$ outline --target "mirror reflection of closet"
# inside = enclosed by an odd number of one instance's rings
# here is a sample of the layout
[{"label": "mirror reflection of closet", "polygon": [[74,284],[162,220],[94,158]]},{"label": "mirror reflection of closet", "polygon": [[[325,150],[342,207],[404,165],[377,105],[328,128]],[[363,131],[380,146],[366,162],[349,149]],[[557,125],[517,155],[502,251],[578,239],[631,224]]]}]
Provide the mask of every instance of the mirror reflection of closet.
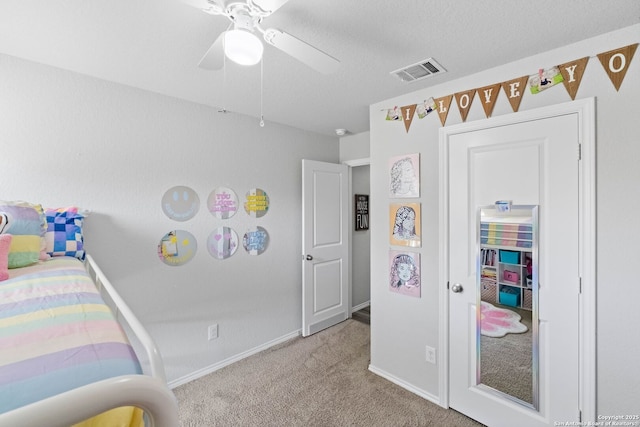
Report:
[{"label": "mirror reflection of closet", "polygon": [[480,208],[478,212],[477,259],[476,267],[477,277],[477,369],[476,374],[477,384],[486,389],[530,408],[539,409],[538,344],[538,207],[529,205],[512,205],[508,202],[498,202],[494,205]]}]

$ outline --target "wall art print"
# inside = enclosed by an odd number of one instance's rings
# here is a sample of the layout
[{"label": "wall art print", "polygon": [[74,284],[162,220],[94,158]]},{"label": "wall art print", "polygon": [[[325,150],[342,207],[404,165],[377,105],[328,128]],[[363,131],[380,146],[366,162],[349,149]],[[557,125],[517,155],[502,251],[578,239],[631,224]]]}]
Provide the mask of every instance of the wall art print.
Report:
[{"label": "wall art print", "polygon": [[390,243],[394,245],[414,247],[421,247],[421,207],[420,203],[390,203],[389,208],[390,234]]},{"label": "wall art print", "polygon": [[197,242],[194,236],[189,232],[182,230],[174,230],[170,231],[162,237],[158,245],[158,255],[160,260],[166,264],[172,266],[178,266],[183,265],[192,259],[195,255],[197,251]]},{"label": "wall art print", "polygon": [[389,159],[390,198],[415,198],[419,197],[419,184],[420,170],[419,153],[411,154],[394,157]]},{"label": "wall art print", "polygon": [[355,210],[354,208],[355,216],[354,220],[355,222],[355,231],[368,230],[369,228],[369,195],[356,194],[354,195],[355,201]]},{"label": "wall art print", "polygon": [[421,297],[421,282],[420,257],[420,253],[411,252],[395,251],[391,250],[389,253],[390,273],[389,278],[389,290],[393,292],[419,298]]},{"label": "wall art print", "polygon": [[194,217],[198,211],[200,206],[200,201],[196,192],[188,186],[174,186],[165,192],[162,199],[162,210],[168,218],[181,222],[186,221]]},{"label": "wall art print", "polygon": [[212,215],[219,219],[227,219],[233,217],[236,213],[238,209],[238,199],[236,194],[232,189],[225,187],[218,187],[211,192],[207,202],[208,208]]},{"label": "wall art print", "polygon": [[267,248],[269,241],[269,236],[266,230],[263,227],[257,226],[248,229],[245,233],[243,237],[243,246],[246,251],[251,255],[259,255],[263,253]]},{"label": "wall art print", "polygon": [[207,247],[209,252],[214,258],[222,260],[231,257],[237,250],[239,242],[237,233],[231,227],[217,227],[209,236],[207,242]]},{"label": "wall art print", "polygon": [[245,197],[244,209],[249,216],[259,218],[267,214],[269,207],[270,202],[267,193],[263,190],[259,188],[250,189],[246,194]]}]

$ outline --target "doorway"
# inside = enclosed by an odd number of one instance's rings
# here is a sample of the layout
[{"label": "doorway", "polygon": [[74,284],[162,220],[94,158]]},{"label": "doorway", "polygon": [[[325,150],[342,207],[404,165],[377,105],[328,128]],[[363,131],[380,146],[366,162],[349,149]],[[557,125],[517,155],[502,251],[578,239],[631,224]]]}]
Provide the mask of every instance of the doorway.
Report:
[{"label": "doorway", "polygon": [[[536,426],[549,425],[556,421],[573,421],[592,420],[595,416],[595,289],[594,146],[595,100],[586,99],[537,110],[444,128],[440,132],[441,172],[441,231],[440,240],[443,259],[441,266],[442,292],[441,344],[447,353],[441,371],[441,393],[445,404],[487,425],[517,425]],[[534,385],[530,403],[483,379],[481,363],[488,357],[482,354],[480,326],[485,312],[481,312],[480,295],[480,208],[500,200],[533,207],[539,216],[540,252],[539,291],[533,304],[538,307],[534,312],[532,329],[536,338],[532,344],[531,365],[523,368]],[[516,297],[512,304],[522,307]]]},{"label": "doorway", "polygon": [[[370,218],[367,214],[364,220],[359,221],[359,227],[352,226],[351,230],[351,281],[352,285],[351,294],[352,307],[351,308],[352,316],[369,323],[371,314],[370,299],[370,239],[369,222]],[[360,208],[369,211],[371,201],[368,197],[370,193],[370,165],[361,160],[358,164],[350,167],[351,175],[351,191],[352,199],[357,205],[356,195],[362,195],[367,196],[366,200],[367,206],[360,206]],[[354,206],[351,223],[356,224],[358,206]],[[351,162],[346,162],[348,166]]]}]

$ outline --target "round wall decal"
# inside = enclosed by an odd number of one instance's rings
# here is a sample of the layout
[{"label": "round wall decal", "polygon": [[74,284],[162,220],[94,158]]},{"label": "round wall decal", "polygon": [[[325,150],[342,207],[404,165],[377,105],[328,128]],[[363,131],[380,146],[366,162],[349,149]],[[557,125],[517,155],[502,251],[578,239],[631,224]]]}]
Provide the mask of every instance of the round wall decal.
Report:
[{"label": "round wall decal", "polygon": [[225,187],[218,187],[211,192],[208,198],[208,202],[207,202],[209,211],[217,218],[222,219],[227,219],[232,217],[237,212],[238,206],[238,199],[236,194],[232,189]]},{"label": "round wall decal", "polygon": [[197,242],[194,236],[189,232],[182,230],[173,230],[163,236],[158,245],[158,255],[161,261],[168,265],[175,266],[183,265],[192,259],[197,251]]},{"label": "round wall decal", "polygon": [[251,255],[259,255],[265,251],[268,245],[269,241],[269,236],[267,232],[263,227],[257,226],[248,229],[245,233],[243,237],[243,246],[246,251]]},{"label": "round wall decal", "polygon": [[246,212],[249,216],[258,218],[264,216],[268,212],[269,206],[269,198],[267,194],[264,190],[257,188],[249,190],[246,194],[246,199],[244,204],[244,208]]},{"label": "round wall decal", "polygon": [[207,245],[210,255],[217,259],[225,259],[231,257],[236,251],[238,247],[238,235],[231,227],[218,227],[208,237]]},{"label": "round wall decal", "polygon": [[197,212],[198,212],[200,204],[199,198],[195,191],[189,187],[183,186],[175,186],[166,191],[162,199],[162,208],[166,216],[177,221],[186,221],[194,217]]}]

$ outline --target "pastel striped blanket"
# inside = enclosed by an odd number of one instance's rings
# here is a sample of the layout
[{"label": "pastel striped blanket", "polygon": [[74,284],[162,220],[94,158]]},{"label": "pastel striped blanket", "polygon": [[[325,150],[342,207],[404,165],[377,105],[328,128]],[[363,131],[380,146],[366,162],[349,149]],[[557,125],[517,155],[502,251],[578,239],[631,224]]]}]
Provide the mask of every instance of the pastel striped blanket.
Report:
[{"label": "pastel striped blanket", "polygon": [[105,304],[80,260],[68,257],[56,257],[33,266],[10,270],[10,278],[0,283],[0,413],[5,412],[77,387],[114,376],[143,373],[138,360],[121,327]]}]

